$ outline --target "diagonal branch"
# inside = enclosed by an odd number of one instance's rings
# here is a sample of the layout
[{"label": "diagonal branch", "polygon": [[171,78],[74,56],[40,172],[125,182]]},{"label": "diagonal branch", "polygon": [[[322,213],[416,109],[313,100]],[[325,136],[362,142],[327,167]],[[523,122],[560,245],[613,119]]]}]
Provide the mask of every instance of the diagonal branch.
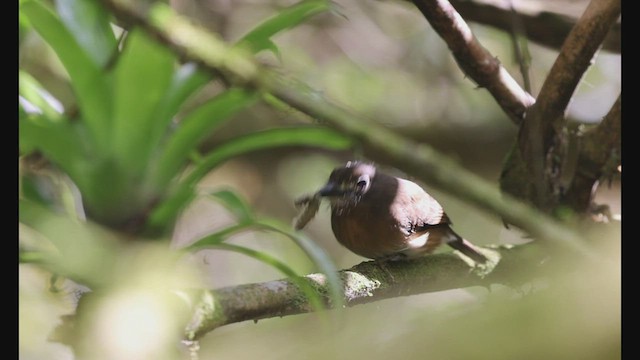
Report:
[{"label": "diagonal branch", "polygon": [[[517,12],[518,21],[522,24],[524,32],[529,40],[554,49],[559,49],[576,23],[576,19],[562,14],[541,11],[536,13]],[[504,2],[481,0],[451,0],[451,4],[455,7],[461,16],[468,21],[491,26],[506,31],[511,31],[513,14],[509,6]],[[616,23],[611,28],[603,41],[602,50],[614,53],[621,53],[621,23]]]},{"label": "diagonal branch", "polygon": [[535,99],[524,90],[520,86],[493,55],[481,45],[472,33],[469,27],[461,16],[447,0],[412,0],[434,29],[442,38],[446,42],[456,61],[464,73],[476,82],[479,86],[487,89],[509,117],[517,124],[521,122],[528,107],[534,103]]}]

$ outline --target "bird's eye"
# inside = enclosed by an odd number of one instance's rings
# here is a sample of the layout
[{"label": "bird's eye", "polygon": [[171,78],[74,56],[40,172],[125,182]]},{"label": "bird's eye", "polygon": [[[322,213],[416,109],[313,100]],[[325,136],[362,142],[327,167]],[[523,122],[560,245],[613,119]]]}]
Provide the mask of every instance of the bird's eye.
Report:
[{"label": "bird's eye", "polygon": [[369,180],[368,176],[363,176],[359,178],[356,184],[356,188],[358,191],[362,191],[365,190],[369,182]]}]

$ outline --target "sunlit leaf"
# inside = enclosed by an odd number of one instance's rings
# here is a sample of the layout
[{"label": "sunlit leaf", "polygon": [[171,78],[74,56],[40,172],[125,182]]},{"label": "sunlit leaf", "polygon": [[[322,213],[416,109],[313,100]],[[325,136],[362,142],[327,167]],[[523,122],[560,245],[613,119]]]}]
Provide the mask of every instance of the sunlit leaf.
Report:
[{"label": "sunlit leaf", "polygon": [[220,145],[207,154],[204,158],[189,175],[185,182],[194,184],[210,171],[228,159],[239,155],[254,151],[279,147],[290,146],[311,146],[334,150],[343,150],[348,148],[351,144],[351,140],[344,136],[330,129],[317,127],[292,127],[288,128],[275,128],[240,136]]},{"label": "sunlit leaf", "polygon": [[276,48],[270,38],[279,32],[293,27],[303,22],[309,18],[319,13],[330,9],[331,5],[331,1],[321,0],[312,0],[310,1],[303,1],[282,10],[277,14],[255,27],[238,41],[236,45],[250,48],[252,52],[256,53],[266,49],[273,49]]},{"label": "sunlit leaf", "polygon": [[186,101],[207,83],[212,78],[209,74],[199,69],[197,65],[193,63],[187,63],[179,67],[174,73],[170,84],[153,115],[154,125],[151,129],[146,142],[149,148],[146,152],[150,153],[159,143],[163,136],[167,133],[174,118]]},{"label": "sunlit leaf", "polygon": [[114,123],[112,147],[117,159],[125,168],[128,173],[142,171],[149,160],[144,149],[152,128],[156,126],[155,120],[153,116],[170,83],[173,75],[174,57],[171,52],[151,39],[140,30],[133,30],[128,36],[126,46],[119,58],[115,73],[115,82],[113,91],[114,101]]},{"label": "sunlit leaf", "polygon": [[56,248],[58,255],[48,256],[45,266],[51,270],[85,284],[90,285],[102,284],[112,275],[109,271],[105,271],[115,259],[115,239],[109,232],[97,226],[54,213],[42,206],[27,200],[19,200],[19,221],[48,239]]},{"label": "sunlit leaf", "polygon": [[19,43],[20,45],[24,39],[26,34],[30,31],[32,26],[31,26],[30,22],[26,16],[21,12],[19,12]]},{"label": "sunlit leaf", "polygon": [[24,198],[36,201],[60,213],[66,213],[69,217],[84,218],[80,195],[78,190],[70,179],[65,175],[56,171],[46,170],[30,171],[21,177],[22,194]]},{"label": "sunlit leaf", "polygon": [[221,190],[212,193],[211,196],[214,198],[234,214],[237,218],[238,222],[243,223],[249,222],[253,220],[254,216],[250,206],[241,198],[237,194],[232,191],[228,190]]},{"label": "sunlit leaf", "polygon": [[110,92],[106,77],[100,68],[78,44],[68,30],[52,11],[37,1],[27,0],[20,4],[20,12],[26,15],[34,28],[53,49],[66,69],[71,79],[71,83],[82,115],[82,120],[86,123],[96,147],[106,152],[108,145],[109,126],[111,114]]},{"label": "sunlit leaf", "polygon": [[233,225],[200,238],[185,248],[185,250],[191,251],[195,251],[212,247],[220,244],[224,242],[232,235],[248,230],[254,224],[247,223],[239,224]]},{"label": "sunlit leaf", "polygon": [[99,1],[93,0],[57,0],[55,3],[59,15],[61,19],[78,43],[97,64],[103,67],[107,64],[117,50],[117,42],[111,27],[109,20],[109,14],[101,5]]},{"label": "sunlit leaf", "polygon": [[326,128],[310,127],[293,127],[289,128],[277,128],[253,133],[238,137],[218,146],[206,155],[196,167],[178,186],[152,213],[149,219],[149,225],[150,229],[161,228],[164,223],[172,223],[182,209],[194,196],[193,188],[202,177],[222,163],[233,157],[255,151],[287,146],[309,146],[333,150],[343,150],[349,148],[351,144],[351,140],[336,132]]},{"label": "sunlit leaf", "polygon": [[235,88],[224,92],[194,110],[184,118],[176,131],[169,139],[158,162],[157,180],[161,186],[167,183],[176,176],[180,168],[184,166],[191,151],[217,127],[236,113],[252,104],[259,98],[258,94]]},{"label": "sunlit leaf", "polygon": [[343,304],[344,300],[342,292],[342,283],[338,274],[338,270],[333,262],[326,252],[314,242],[302,233],[298,232],[293,232],[290,226],[286,226],[277,221],[268,219],[261,219],[256,221],[256,226],[263,229],[280,233],[288,237],[295,242],[297,246],[301,248],[327,278],[329,283],[329,287],[331,292],[331,298],[336,308],[341,308]]},{"label": "sunlit leaf", "polygon": [[49,159],[64,171],[81,186],[83,184],[84,173],[87,169],[86,154],[86,150],[81,142],[74,126],[67,122],[62,122],[54,123],[44,117],[31,116],[19,120],[19,144],[22,151],[27,153],[35,149],[39,150]]},{"label": "sunlit leaf", "polygon": [[37,108],[41,114],[43,114],[45,118],[54,121],[60,120],[63,110],[61,103],[50,94],[47,90],[42,87],[38,81],[25,71],[19,69],[19,94],[31,105]]},{"label": "sunlit leaf", "polygon": [[186,208],[191,201],[196,198],[196,194],[193,188],[181,187],[179,190],[172,193],[161,203],[153,209],[146,222],[145,227],[145,231],[148,235],[153,236],[160,234],[165,234],[171,231],[176,222],[178,216],[181,211]]},{"label": "sunlit leaf", "polygon": [[[323,249],[302,234],[294,232],[288,227],[275,220],[265,219],[254,219],[247,204],[235,194],[229,191],[220,191],[214,195],[235,212],[240,212],[240,216],[252,216],[250,218],[201,238],[184,249],[191,251],[213,248],[225,248],[240,252],[266,262],[282,271],[289,277],[296,278],[297,274],[284,265],[273,261],[276,260],[264,253],[245,248],[241,248],[224,242],[232,235],[249,229],[264,230],[280,233],[293,240],[297,246],[301,248],[327,277],[331,291],[332,300],[338,309],[343,302],[341,281],[338,276],[338,271],[333,262]],[[318,301],[314,306],[321,306],[320,299],[312,300],[317,295],[313,289],[305,289],[308,284],[301,284],[294,280],[313,302]]]}]

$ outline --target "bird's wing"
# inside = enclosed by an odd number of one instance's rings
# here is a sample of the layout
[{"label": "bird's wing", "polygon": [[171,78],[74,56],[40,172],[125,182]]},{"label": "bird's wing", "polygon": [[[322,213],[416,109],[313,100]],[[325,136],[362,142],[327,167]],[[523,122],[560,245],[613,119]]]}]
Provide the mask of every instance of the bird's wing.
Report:
[{"label": "bird's wing", "polygon": [[396,209],[405,213],[400,218],[407,219],[408,224],[402,224],[403,227],[412,232],[419,232],[429,227],[444,224],[451,224],[450,220],[437,200],[424,191],[419,185],[407,180],[402,180],[398,183],[402,191],[409,196],[405,197],[405,203]]}]

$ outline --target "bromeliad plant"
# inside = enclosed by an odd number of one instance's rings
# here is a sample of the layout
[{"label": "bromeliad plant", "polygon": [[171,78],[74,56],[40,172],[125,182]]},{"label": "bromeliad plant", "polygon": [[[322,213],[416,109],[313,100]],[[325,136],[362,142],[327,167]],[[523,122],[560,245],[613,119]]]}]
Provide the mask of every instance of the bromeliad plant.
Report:
[{"label": "bromeliad plant", "polygon": [[[20,13],[55,51],[68,73],[77,103],[77,111],[58,112],[37,82],[25,72],[20,72],[20,148],[23,155],[38,150],[69,176],[80,190],[84,207],[90,219],[110,227],[135,233],[143,227],[152,233],[171,224],[178,212],[190,199],[185,188],[191,188],[200,178],[217,165],[232,156],[266,147],[298,144],[344,147],[346,141],[324,130],[312,129],[276,129],[231,141],[209,153],[181,185],[175,182],[201,141],[236,114],[256,103],[261,94],[237,88],[230,88],[186,114],[174,131],[171,124],[184,104],[213,78],[191,63],[178,64],[174,55],[139,29],[126,32],[121,46],[115,35],[107,12],[94,0],[61,0],[56,2],[57,13],[38,0],[21,1]],[[267,49],[277,49],[269,37],[329,7],[324,0],[300,3],[259,26],[238,41],[236,47],[255,53]]]},{"label": "bromeliad plant", "polygon": [[[41,0],[20,0],[20,23],[21,35],[34,29],[53,50],[66,70],[76,103],[65,110],[28,71],[20,70],[19,105],[20,158],[41,156],[64,175],[55,179],[61,196],[52,198],[43,191],[42,176],[35,176],[21,167],[20,222],[49,238],[57,249],[56,256],[45,261],[35,252],[21,251],[22,261],[40,261],[96,286],[106,281],[102,277],[83,278],[83,261],[70,255],[97,259],[110,247],[91,242],[78,216],[86,214],[86,224],[99,224],[99,233],[127,234],[128,239],[167,239],[181,211],[197,196],[196,185],[201,178],[226,160],[244,153],[276,147],[296,145],[343,149],[350,145],[346,139],[326,129],[311,127],[277,128],[246,134],[230,140],[191,161],[201,142],[234,116],[268,96],[255,91],[229,86],[214,97],[183,114],[186,105],[208,82],[216,80],[215,74],[205,73],[194,63],[180,63],[175,54],[140,29],[134,27],[124,30],[111,23],[109,14],[97,0],[57,0],[54,7]],[[238,223],[195,242],[189,250],[214,247],[235,251],[257,258],[281,270],[289,277],[295,274],[288,266],[263,253],[225,243],[229,235],[241,231],[259,229],[283,233],[297,242],[325,273],[330,274],[335,270],[324,253],[302,235],[291,232],[288,226],[256,216],[238,196],[227,190],[212,195],[237,215]],[[305,1],[285,9],[252,30],[229,49],[249,58],[262,50],[278,51],[271,37],[304,21],[315,14],[329,9],[330,1]],[[51,224],[58,224],[62,231],[52,230]],[[51,210],[66,209],[62,215]]]}]

